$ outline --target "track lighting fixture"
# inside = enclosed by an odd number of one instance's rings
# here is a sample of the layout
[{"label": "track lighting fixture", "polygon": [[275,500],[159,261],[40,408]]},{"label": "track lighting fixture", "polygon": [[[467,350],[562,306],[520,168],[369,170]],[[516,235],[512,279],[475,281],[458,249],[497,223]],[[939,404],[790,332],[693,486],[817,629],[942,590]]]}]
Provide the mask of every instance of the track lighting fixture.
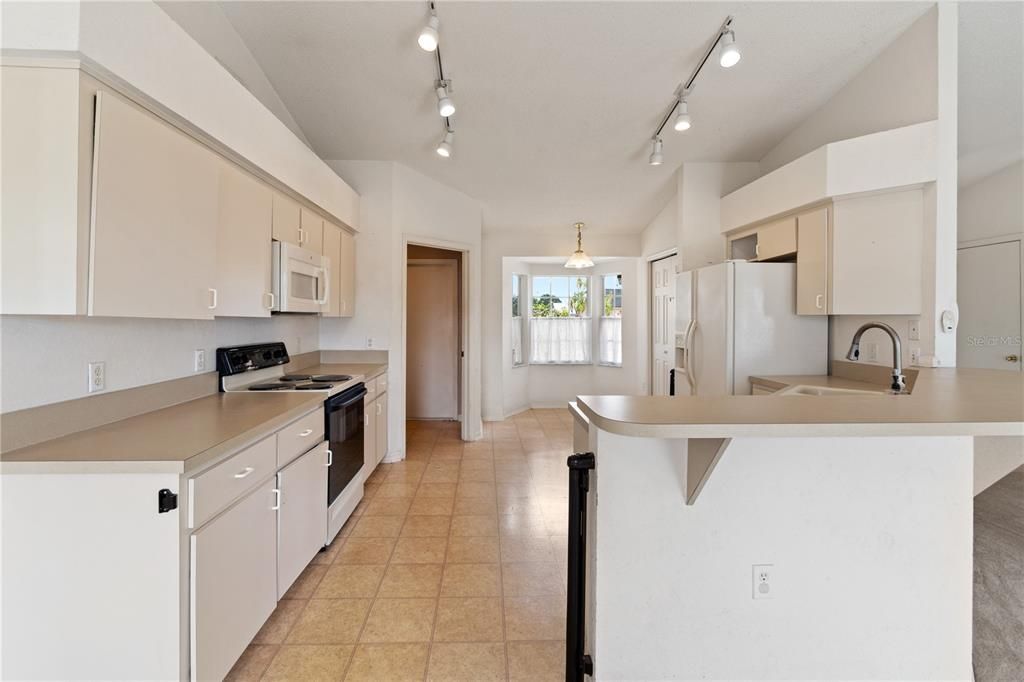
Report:
[{"label": "track lighting fixture", "polygon": [[663,143],[661,138],[656,136],[657,137],[652,138],[652,150],[649,159],[649,164],[653,166],[657,166],[662,164],[664,160],[662,151]]},{"label": "track lighting fixture", "polygon": [[436,149],[436,153],[443,158],[448,158],[452,156],[453,129],[448,128],[442,140],[438,145]]},{"label": "track lighting fixture", "polygon": [[455,112],[455,106],[448,93],[449,81],[438,81],[436,92],[438,99],[438,111],[441,116],[446,118],[452,116]]},{"label": "track lighting fixture", "polygon": [[677,115],[673,126],[676,131],[685,131],[691,128],[691,119],[688,113],[687,107],[687,103],[685,99],[680,99],[677,108]]},{"label": "track lighting fixture", "polygon": [[740,46],[736,45],[734,31],[730,29],[722,33],[721,38],[720,65],[725,68],[730,68],[738,63],[741,58]]},{"label": "track lighting fixture", "polygon": [[427,23],[419,34],[417,41],[420,48],[427,52],[431,52],[437,49],[439,41],[439,36],[438,32],[439,24],[439,20],[432,2],[430,5],[430,16]]}]

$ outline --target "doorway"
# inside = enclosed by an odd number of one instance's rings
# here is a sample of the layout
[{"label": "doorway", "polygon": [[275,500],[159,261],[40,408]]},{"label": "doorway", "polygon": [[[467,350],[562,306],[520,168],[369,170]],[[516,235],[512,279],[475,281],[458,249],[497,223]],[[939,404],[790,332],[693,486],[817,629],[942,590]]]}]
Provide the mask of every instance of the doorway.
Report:
[{"label": "doorway", "polygon": [[986,240],[979,243],[969,243],[958,249],[957,282],[957,297],[960,310],[957,331],[957,365],[961,367],[1012,370],[1021,370],[1023,297],[1022,280],[1022,240],[1018,239]]},{"label": "doorway", "polygon": [[461,420],[463,311],[462,290],[462,252],[413,244],[407,246],[406,363],[406,418],[410,420]]},{"label": "doorway", "polygon": [[670,372],[674,366],[675,300],[676,266],[678,261],[676,253],[650,262],[650,323],[651,391],[651,395],[670,395]]}]

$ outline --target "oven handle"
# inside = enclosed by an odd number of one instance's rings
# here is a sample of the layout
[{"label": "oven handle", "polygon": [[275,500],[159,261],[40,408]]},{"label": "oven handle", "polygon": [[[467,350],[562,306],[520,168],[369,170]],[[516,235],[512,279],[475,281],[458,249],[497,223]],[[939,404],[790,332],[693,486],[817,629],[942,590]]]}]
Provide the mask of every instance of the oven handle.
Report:
[{"label": "oven handle", "polygon": [[[327,401],[326,407],[331,410],[342,409],[362,400],[367,393],[366,387],[362,387],[357,394],[349,397],[349,399],[338,403],[330,402],[335,399],[333,398]],[[347,394],[340,394],[338,397],[339,398]]]}]

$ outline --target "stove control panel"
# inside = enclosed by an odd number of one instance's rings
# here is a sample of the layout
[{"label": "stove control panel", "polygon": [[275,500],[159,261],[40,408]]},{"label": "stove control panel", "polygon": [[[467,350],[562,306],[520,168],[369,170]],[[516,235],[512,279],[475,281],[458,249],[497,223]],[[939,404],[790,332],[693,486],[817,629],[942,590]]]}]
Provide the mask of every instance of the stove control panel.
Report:
[{"label": "stove control panel", "polygon": [[255,370],[287,364],[290,358],[283,342],[268,343],[224,348],[218,348],[216,352],[217,370],[221,376],[229,376]]}]

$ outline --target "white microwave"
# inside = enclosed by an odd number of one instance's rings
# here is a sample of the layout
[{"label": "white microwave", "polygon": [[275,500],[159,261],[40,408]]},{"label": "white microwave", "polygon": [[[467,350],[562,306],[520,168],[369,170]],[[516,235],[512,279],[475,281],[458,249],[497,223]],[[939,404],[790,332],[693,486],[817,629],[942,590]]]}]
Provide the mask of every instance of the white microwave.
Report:
[{"label": "white microwave", "polygon": [[273,311],[297,313],[319,313],[328,302],[328,283],[329,279],[326,260],[322,255],[285,242],[276,241],[272,241],[272,273]]}]

